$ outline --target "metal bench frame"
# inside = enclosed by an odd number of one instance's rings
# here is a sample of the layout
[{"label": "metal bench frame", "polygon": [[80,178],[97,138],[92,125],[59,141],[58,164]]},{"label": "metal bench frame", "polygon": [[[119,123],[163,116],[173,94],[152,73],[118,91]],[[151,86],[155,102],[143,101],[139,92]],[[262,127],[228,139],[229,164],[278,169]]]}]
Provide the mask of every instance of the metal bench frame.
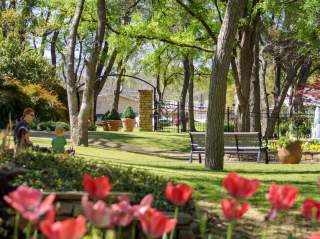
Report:
[{"label": "metal bench frame", "polygon": [[[224,136],[235,136],[231,138],[233,138],[235,143],[235,146],[231,146],[225,145],[224,150],[225,153],[230,154],[237,154],[240,161],[239,153],[240,154],[257,154],[257,162],[261,162],[261,154],[264,153],[265,155],[265,163],[267,164],[269,163],[268,152],[268,146],[267,148],[268,143],[266,139],[265,141],[265,145],[263,145],[262,140],[261,134],[258,132],[226,132],[225,131]],[[191,140],[191,150],[189,160],[191,164],[193,159],[193,154],[198,154],[200,164],[202,161],[201,154],[205,154],[205,145],[202,145],[197,142],[196,137],[193,136],[196,135],[201,135],[199,136],[205,137],[205,133],[203,132],[191,132],[189,133]],[[258,146],[244,146],[240,144],[239,145],[239,141],[238,137],[241,136],[246,136],[251,137],[256,139],[258,143]]]}]

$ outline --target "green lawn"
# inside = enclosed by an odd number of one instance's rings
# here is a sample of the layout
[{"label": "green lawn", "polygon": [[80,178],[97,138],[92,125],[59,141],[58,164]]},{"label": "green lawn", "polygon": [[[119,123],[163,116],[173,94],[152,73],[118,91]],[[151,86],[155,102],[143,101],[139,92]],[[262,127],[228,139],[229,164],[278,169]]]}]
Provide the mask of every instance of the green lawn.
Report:
[{"label": "green lawn", "polygon": [[131,145],[147,147],[151,148],[155,150],[163,151],[163,150],[167,151],[171,151],[188,152],[190,149],[190,139],[188,133],[173,133],[151,132],[141,132],[137,130],[130,133],[120,132],[122,131],[116,132],[90,132],[90,136],[106,139],[115,142],[125,143]]},{"label": "green lawn", "polygon": [[[89,148],[81,147],[76,148],[77,155],[85,158],[89,160],[100,160],[108,162],[112,164],[120,164],[124,166],[139,168],[160,175],[177,182],[183,182],[189,184],[195,191],[195,198],[202,199],[215,203],[218,207],[218,201],[226,195],[221,185],[223,178],[228,172],[233,171],[237,172],[241,175],[250,178],[256,178],[260,180],[261,186],[258,192],[251,200],[252,204],[261,211],[268,210],[269,205],[265,198],[270,182],[273,181],[279,184],[287,183],[296,185],[300,191],[298,202],[301,203],[304,198],[309,197],[320,199],[319,190],[316,183],[317,178],[320,172],[320,164],[308,165],[303,164],[297,165],[292,165],[270,164],[269,165],[253,163],[226,163],[224,172],[217,172],[206,170],[203,165],[196,162],[190,164],[187,159],[183,160],[172,159],[127,152],[114,149],[90,146]],[[177,145],[179,144],[177,138],[181,137],[179,142],[183,142],[187,140],[186,135],[169,135],[157,133],[152,136],[153,133],[138,133],[130,134],[131,138],[126,138],[125,134],[117,133],[103,133],[109,139],[140,145],[153,145],[160,148],[166,147],[173,149],[170,143],[165,143],[166,139],[173,144]],[[33,142],[43,145],[49,145],[49,139],[37,138]],[[184,146],[180,146],[180,150],[184,151]]]}]

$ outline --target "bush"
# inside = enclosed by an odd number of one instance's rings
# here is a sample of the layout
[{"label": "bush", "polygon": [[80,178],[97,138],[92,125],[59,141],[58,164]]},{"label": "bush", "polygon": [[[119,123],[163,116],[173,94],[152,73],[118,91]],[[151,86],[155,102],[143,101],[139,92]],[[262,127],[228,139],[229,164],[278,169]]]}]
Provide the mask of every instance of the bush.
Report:
[{"label": "bush", "polygon": [[109,119],[109,117],[110,111],[107,111],[102,117],[102,121],[110,120]]},{"label": "bush", "polygon": [[108,114],[107,118],[109,119],[107,120],[121,120],[120,116],[117,110],[116,109],[112,109],[112,111]]},{"label": "bush", "polygon": [[93,123],[91,123],[88,128],[89,131],[96,131],[97,129],[97,125]]},{"label": "bush", "polygon": [[126,108],[122,115],[122,119],[123,118],[135,119],[135,114],[132,108],[132,106],[131,108],[130,106]]},{"label": "bush", "polygon": [[37,130],[43,131],[47,130],[50,131],[54,131],[57,126],[63,127],[66,131],[69,131],[70,129],[70,127],[68,123],[62,122],[46,121],[48,122],[40,122],[36,127]]},{"label": "bush", "polygon": [[[133,203],[138,203],[146,194],[151,193],[153,194],[156,200],[154,206],[160,209],[173,210],[173,205],[166,200],[164,189],[166,186],[167,181],[165,178],[137,169],[111,165],[102,161],[92,160],[89,161],[78,157],[66,159],[53,155],[41,153],[26,152],[19,155],[15,162],[17,167],[21,167],[27,169],[27,173],[19,176],[14,181],[15,185],[20,185],[25,182],[28,186],[41,189],[45,191],[83,191],[82,180],[82,176],[85,172],[93,176],[100,176],[104,175],[108,176],[113,185],[113,191],[124,192],[130,192],[134,193]],[[7,154],[5,160],[11,160],[11,155]]]}]

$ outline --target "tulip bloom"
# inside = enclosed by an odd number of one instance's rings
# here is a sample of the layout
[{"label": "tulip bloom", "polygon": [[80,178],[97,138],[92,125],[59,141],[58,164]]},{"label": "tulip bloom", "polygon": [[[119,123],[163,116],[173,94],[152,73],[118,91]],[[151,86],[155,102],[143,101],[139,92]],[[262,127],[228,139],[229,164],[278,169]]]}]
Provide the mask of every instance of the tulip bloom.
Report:
[{"label": "tulip bloom", "polygon": [[36,189],[31,188],[24,186],[20,186],[14,191],[10,193],[6,196],[4,196],[4,200],[13,208],[18,212],[26,219],[32,222],[32,223],[36,223],[41,216],[51,209],[52,209],[53,205],[52,205],[55,199],[55,193],[52,193],[48,196],[42,201],[42,196],[40,191]]},{"label": "tulip bloom", "polygon": [[112,205],[112,223],[115,225],[123,226],[123,227],[127,226],[133,221],[134,217],[134,210],[132,206],[130,205],[128,201],[124,200],[120,202]]},{"label": "tulip bloom", "polygon": [[272,204],[272,209],[273,209],[277,211],[286,210],[292,207],[298,194],[298,190],[295,186],[289,185],[278,186],[274,182],[270,185],[270,189],[269,192],[266,196],[266,197]]},{"label": "tulip bloom", "polygon": [[112,226],[112,211],[111,209],[107,207],[106,203],[102,201],[99,201],[94,204],[93,203],[89,201],[87,196],[83,196],[82,199],[82,205],[86,216],[89,221],[95,226],[101,228],[108,228]]},{"label": "tulip bloom", "polygon": [[167,217],[162,213],[153,208],[152,208],[146,212],[141,216],[140,221],[141,226],[145,234],[152,237],[153,238],[158,238],[169,232],[173,230],[176,225],[177,221],[176,219],[170,219]]},{"label": "tulip bloom", "polygon": [[192,190],[188,185],[184,184],[179,184],[175,186],[171,183],[173,182],[168,182],[165,190],[167,199],[176,205],[183,205],[187,203],[190,199],[192,195]]},{"label": "tulip bloom", "polygon": [[247,199],[253,196],[256,192],[259,186],[259,181],[255,179],[251,180],[238,176],[235,172],[231,172],[224,178],[223,185],[230,195],[236,198],[243,199]]},{"label": "tulip bloom", "polygon": [[306,238],[309,239],[320,239],[320,232],[315,232],[313,233],[312,233],[310,237]]},{"label": "tulip bloom", "polygon": [[84,174],[83,179],[83,185],[84,189],[88,192],[91,197],[97,199],[103,199],[108,195],[111,190],[112,186],[110,182],[109,181],[108,177],[104,176],[98,177],[99,178],[94,178],[87,174]]},{"label": "tulip bloom", "polygon": [[320,221],[320,202],[312,199],[305,199],[302,206],[301,211],[302,215],[311,220],[317,220],[319,223]]},{"label": "tulip bloom", "polygon": [[139,205],[134,205],[133,208],[134,212],[134,216],[139,219],[142,215],[150,209],[152,205],[154,199],[152,194],[148,194],[142,199]]},{"label": "tulip bloom", "polygon": [[235,219],[241,219],[246,212],[247,212],[250,207],[250,204],[248,203],[244,203],[242,206],[237,200],[231,199],[225,199],[221,201],[221,208],[224,215],[226,219],[234,220]]},{"label": "tulip bloom", "polygon": [[86,219],[82,216],[78,216],[77,218],[67,219],[63,221],[54,222],[54,215],[55,215],[53,211],[50,211],[47,216],[46,220],[43,221],[40,225],[40,229],[43,235],[44,235],[49,239],[79,239],[83,237],[85,235],[86,231]]}]

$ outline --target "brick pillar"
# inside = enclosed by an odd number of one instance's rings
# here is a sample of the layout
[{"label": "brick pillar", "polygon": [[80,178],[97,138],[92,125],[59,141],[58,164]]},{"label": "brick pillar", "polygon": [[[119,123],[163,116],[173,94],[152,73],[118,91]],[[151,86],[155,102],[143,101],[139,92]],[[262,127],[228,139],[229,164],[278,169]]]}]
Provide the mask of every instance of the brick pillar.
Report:
[{"label": "brick pillar", "polygon": [[153,105],[153,92],[150,90],[139,90],[139,103],[140,123],[140,130],[143,131],[151,131],[153,130],[152,123],[152,119],[153,109],[152,111]]}]

